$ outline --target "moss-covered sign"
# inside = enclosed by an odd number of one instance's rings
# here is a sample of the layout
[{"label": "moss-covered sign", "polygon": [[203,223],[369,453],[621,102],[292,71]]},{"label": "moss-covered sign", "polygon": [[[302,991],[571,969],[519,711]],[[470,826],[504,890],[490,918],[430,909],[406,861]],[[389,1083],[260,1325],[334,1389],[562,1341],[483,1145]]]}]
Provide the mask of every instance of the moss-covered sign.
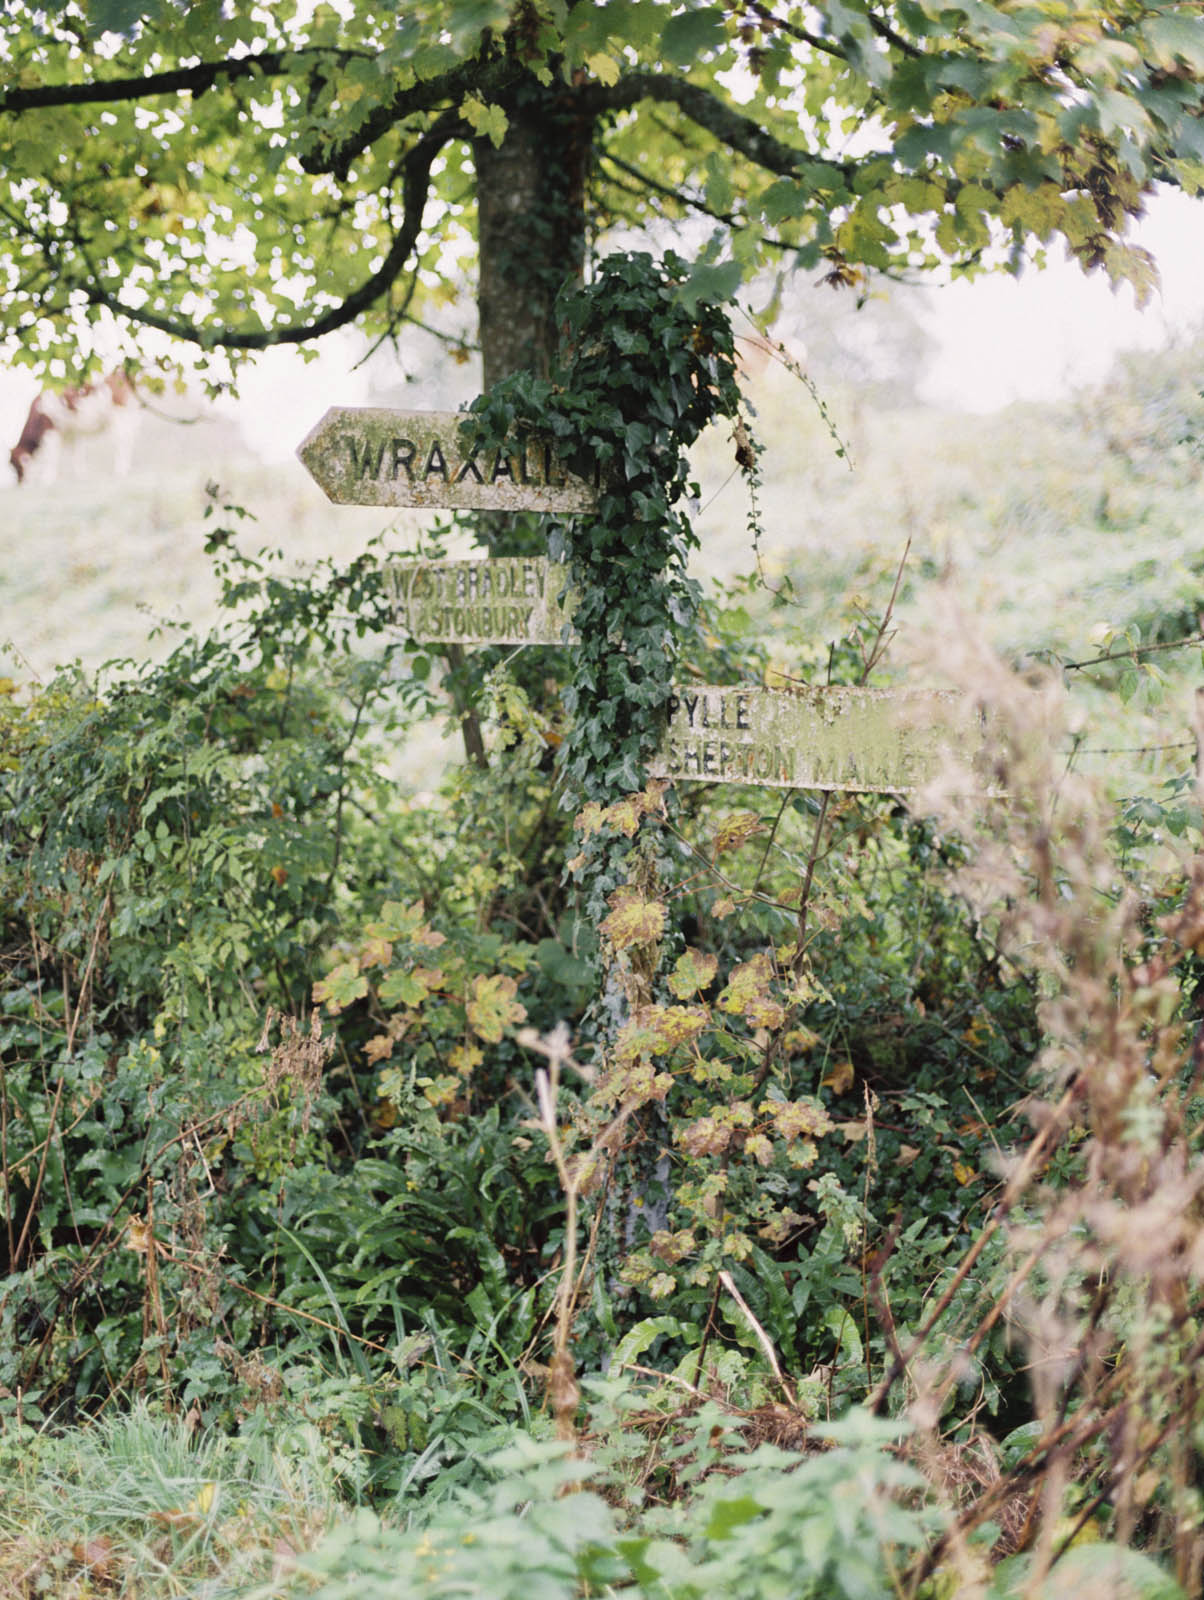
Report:
[{"label": "moss-covered sign", "polygon": [[543,557],[500,557],[495,559],[399,562],[387,569],[387,580],[395,600],[397,625],[415,642],[478,644],[558,644],[574,642],[564,632],[574,609],[566,568]]},{"label": "moss-covered sign", "polygon": [[597,485],[571,473],[559,459],[549,441],[535,434],[516,431],[501,446],[475,450],[464,443],[460,429],[466,418],[461,413],[407,412],[373,408],[331,408],[297,448],[300,460],[329,498],[339,504],[566,513],[591,509],[597,501]]},{"label": "moss-covered sign", "polygon": [[782,690],[759,687],[690,687],[677,687],[670,700],[667,732],[648,772],[656,777],[852,792],[907,792],[934,778],[951,747],[963,756],[972,731],[969,707],[959,696],[949,694],[803,686]]}]

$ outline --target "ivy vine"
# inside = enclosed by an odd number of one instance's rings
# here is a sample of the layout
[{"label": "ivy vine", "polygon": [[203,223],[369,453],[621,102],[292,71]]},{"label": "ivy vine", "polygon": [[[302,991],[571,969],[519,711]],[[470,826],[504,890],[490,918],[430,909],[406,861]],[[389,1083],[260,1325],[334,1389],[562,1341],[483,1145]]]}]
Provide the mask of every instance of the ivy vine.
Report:
[{"label": "ivy vine", "polygon": [[[689,553],[699,543],[681,503],[698,489],[691,483],[687,451],[710,422],[726,417],[734,424],[739,464],[755,474],[756,457],[743,416],[732,327],[724,308],[698,296],[688,265],[670,252],[658,263],[647,252],[612,255],[599,263],[593,283],[563,296],[559,310],[563,336],[561,361],[547,380],[517,373],[477,400],[464,426],[476,446],[498,448],[518,429],[551,436],[561,459],[581,475],[601,475],[597,511],[552,525],[548,555],[566,563],[575,596],[579,639],[563,698],[570,725],[559,756],[565,806],[575,809],[590,801],[604,807],[643,787],[644,769],[661,737],[678,645],[695,623],[700,592],[685,570]],[[619,880],[618,851],[595,833],[585,845],[593,902]]]}]

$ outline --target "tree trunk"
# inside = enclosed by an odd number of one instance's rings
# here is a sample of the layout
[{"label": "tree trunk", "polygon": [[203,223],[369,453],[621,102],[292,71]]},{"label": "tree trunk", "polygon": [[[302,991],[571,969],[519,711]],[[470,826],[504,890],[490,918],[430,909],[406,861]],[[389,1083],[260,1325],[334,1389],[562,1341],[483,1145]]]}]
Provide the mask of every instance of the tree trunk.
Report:
[{"label": "tree trunk", "polygon": [[592,137],[592,121],[575,113],[563,89],[545,89],[529,79],[506,109],[510,123],[500,148],[480,139],[474,149],[477,178],[479,261],[479,323],[485,389],[522,369],[546,377],[555,358],[558,336],[555,314],[555,298],[567,280],[579,281],[583,271],[586,235],[585,196]]},{"label": "tree trunk", "polygon": [[[533,79],[525,81],[507,107],[508,127],[500,148],[483,138],[474,144],[478,217],[478,307],[484,390],[520,370],[547,377],[555,360],[559,334],[555,313],[556,298],[566,281],[580,282],[584,266],[586,233],[585,197],[593,130],[592,120],[576,114],[563,88],[547,89]],[[493,555],[520,555],[531,551],[529,519],[497,512],[478,514],[478,538]],[[479,719],[463,697],[457,697],[466,754],[478,766],[488,765]],[[458,677],[466,664],[462,646],[449,646],[445,655]]]}]

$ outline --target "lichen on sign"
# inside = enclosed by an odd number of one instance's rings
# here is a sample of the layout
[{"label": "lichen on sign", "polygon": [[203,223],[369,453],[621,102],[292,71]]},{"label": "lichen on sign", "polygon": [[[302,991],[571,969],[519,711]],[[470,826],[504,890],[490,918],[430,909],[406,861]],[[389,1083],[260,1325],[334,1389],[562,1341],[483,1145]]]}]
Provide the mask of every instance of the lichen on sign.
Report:
[{"label": "lichen on sign", "polygon": [[299,446],[297,456],[329,498],[337,504],[564,513],[589,510],[597,503],[597,485],[569,471],[549,441],[531,433],[517,432],[500,447],[474,449],[463,441],[461,426],[469,418],[456,412],[407,412],[378,408],[330,408]]},{"label": "lichen on sign", "polygon": [[396,607],[395,620],[400,630],[417,643],[508,644],[572,644],[572,635],[565,632],[575,605],[569,588],[567,568],[544,557],[500,557],[492,559],[396,562],[386,569],[385,578]]},{"label": "lichen on sign", "polygon": [[673,779],[852,792],[907,793],[934,779],[953,744],[963,744],[969,729],[968,708],[960,696],[948,693],[800,686],[789,688],[695,686],[676,688],[668,704],[668,724],[662,744],[648,769],[651,776]]}]

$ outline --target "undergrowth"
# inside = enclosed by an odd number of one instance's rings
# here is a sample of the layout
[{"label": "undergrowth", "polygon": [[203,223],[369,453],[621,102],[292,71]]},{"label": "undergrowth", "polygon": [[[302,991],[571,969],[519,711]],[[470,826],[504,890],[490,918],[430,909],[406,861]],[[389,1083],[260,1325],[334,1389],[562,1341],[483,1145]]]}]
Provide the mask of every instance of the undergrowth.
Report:
[{"label": "undergrowth", "polygon": [[[11,1489],[0,1515],[0,1593],[272,1595],[861,1596],[1190,1595],[1201,1590],[1200,1218],[1198,980],[1204,928],[1200,809],[1190,773],[1117,813],[1099,787],[1066,769],[1066,703],[1054,672],[1011,673],[951,623],[942,664],[984,713],[993,793],[952,770],[908,809],[898,799],[644,782],[645,729],[632,708],[659,705],[673,681],[759,681],[767,650],[708,611],[682,575],[689,487],[679,448],[716,411],[753,468],[722,313],[685,297],[677,267],[631,257],[603,278],[625,390],[616,401],[587,302],[570,322],[592,385],[504,390],[469,425],[557,427],[625,451],[609,465],[631,490],[669,472],[628,553],[653,565],[642,632],[624,612],[581,659],[443,661],[392,636],[387,563],[379,551],[292,581],[218,525],[207,540],[224,584],[226,625],[134,674],[64,675],[0,698],[0,1053],[0,1461]],[[881,682],[902,571],[882,612],[771,670],[843,686]],[[394,753],[409,724],[443,708],[479,754],[427,798],[408,793]],[[656,393],[666,455],[633,426],[652,327],[681,359]],[[589,538],[571,527],[555,534],[584,577]],[[588,756],[612,728],[616,760],[594,773]]]}]

